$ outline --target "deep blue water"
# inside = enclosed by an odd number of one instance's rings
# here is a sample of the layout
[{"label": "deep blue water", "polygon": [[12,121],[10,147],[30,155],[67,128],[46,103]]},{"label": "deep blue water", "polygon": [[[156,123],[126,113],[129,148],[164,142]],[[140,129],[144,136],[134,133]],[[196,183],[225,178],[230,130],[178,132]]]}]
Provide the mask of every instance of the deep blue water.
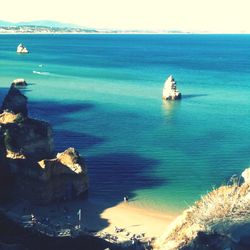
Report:
[{"label": "deep blue water", "polygon": [[[234,174],[238,174],[250,164],[250,35],[0,35],[0,77],[1,95],[2,97],[14,78],[25,78],[30,84],[25,92],[29,99],[30,116],[51,121],[54,130],[56,149],[63,150],[70,146],[76,147],[85,158],[88,167],[90,179],[90,197],[115,202],[121,201],[124,195],[128,195],[137,205],[162,210],[168,209],[181,210],[189,205],[213,187],[225,183]],[[179,89],[184,96],[180,102],[166,102],[161,99],[162,88],[165,80],[170,73],[174,75]],[[32,53],[26,55],[15,54],[16,47],[20,42],[24,43]],[[33,70],[46,73],[41,75],[33,73]]]}]

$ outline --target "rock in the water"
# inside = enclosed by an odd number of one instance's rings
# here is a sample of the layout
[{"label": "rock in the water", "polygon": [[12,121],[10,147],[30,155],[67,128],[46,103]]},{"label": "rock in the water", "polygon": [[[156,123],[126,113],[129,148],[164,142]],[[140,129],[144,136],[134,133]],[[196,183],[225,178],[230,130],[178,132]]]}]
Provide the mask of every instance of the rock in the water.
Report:
[{"label": "rock in the water", "polygon": [[[77,151],[73,148],[69,148],[62,153],[58,153],[56,158],[52,159],[45,159],[38,162],[38,167],[33,167],[33,169],[26,172],[26,176],[23,176],[20,182],[22,191],[29,199],[38,204],[45,204],[54,201],[64,200],[68,200],[78,196],[86,192],[88,188],[88,184],[87,169],[82,158]],[[30,188],[32,185],[32,191]]]},{"label": "rock in the water", "polygon": [[4,99],[2,106],[2,110],[5,110],[10,111],[16,114],[20,113],[25,116],[27,116],[28,112],[27,107],[27,97],[22,94],[18,89],[13,86],[12,86]]},{"label": "rock in the water", "polygon": [[25,54],[29,53],[29,52],[26,47],[22,44],[19,44],[17,48],[17,53]]},{"label": "rock in the water", "polygon": [[166,100],[174,100],[181,99],[181,93],[177,90],[176,83],[172,75],[170,75],[167,80],[166,80],[164,85],[162,98]]},{"label": "rock in the water", "polygon": [[19,78],[21,79],[16,79],[12,82],[12,86],[21,87],[27,86],[27,81],[26,83],[25,79],[23,79]]},{"label": "rock in the water", "polygon": [[242,176],[244,178],[244,182],[248,184],[250,184],[250,168],[248,168],[243,171]]}]

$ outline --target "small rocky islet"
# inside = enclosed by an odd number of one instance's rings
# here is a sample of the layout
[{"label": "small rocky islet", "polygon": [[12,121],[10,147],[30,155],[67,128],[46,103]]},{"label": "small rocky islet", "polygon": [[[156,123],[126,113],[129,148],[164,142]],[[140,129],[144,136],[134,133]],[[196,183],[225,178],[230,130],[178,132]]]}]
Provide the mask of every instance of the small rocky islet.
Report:
[{"label": "small rocky islet", "polygon": [[22,44],[22,43],[18,45],[17,48],[17,53],[22,54],[28,54],[29,52],[27,48],[26,48],[24,44]]},{"label": "small rocky islet", "polygon": [[176,82],[173,76],[171,75],[170,75],[165,82],[164,85],[162,96],[163,99],[166,100],[177,100],[181,99],[182,96],[178,89],[177,90]]}]

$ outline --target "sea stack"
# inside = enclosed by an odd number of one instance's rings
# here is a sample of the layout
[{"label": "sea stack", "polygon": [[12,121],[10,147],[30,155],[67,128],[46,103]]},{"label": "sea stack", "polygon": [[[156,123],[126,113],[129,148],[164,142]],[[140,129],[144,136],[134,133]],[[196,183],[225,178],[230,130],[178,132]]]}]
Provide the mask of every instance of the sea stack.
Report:
[{"label": "sea stack", "polygon": [[176,85],[176,81],[174,79],[172,75],[170,75],[165,82],[163,90],[163,93],[162,98],[166,100],[176,100],[181,99],[181,94],[177,89]]},{"label": "sea stack", "polygon": [[25,79],[20,79],[22,78],[13,80],[12,85],[13,86],[14,85],[16,87],[22,87],[27,86],[27,81],[26,83]]},{"label": "sea stack", "polygon": [[17,48],[17,53],[25,54],[29,53],[29,52],[26,47],[22,44],[19,44]]}]

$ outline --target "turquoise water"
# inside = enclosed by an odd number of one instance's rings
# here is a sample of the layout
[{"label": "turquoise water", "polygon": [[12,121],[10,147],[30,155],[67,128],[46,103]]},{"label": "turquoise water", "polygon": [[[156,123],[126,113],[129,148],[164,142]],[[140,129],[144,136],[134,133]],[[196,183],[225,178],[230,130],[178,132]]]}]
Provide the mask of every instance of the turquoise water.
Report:
[{"label": "turquoise water", "polygon": [[[54,130],[56,149],[63,150],[70,146],[76,147],[85,158],[88,167],[90,179],[90,188],[89,197],[114,204],[122,200],[124,195],[128,195],[136,205],[153,208],[163,211],[169,209],[180,211],[192,203],[213,187],[225,183],[234,174],[238,174],[250,164],[250,35],[0,35],[0,75],[1,99],[14,78],[25,78],[30,84],[25,92],[29,99],[29,110],[31,116],[51,122]],[[178,102],[164,102],[161,98],[162,88],[166,78],[170,73],[174,75],[184,99]],[[24,43],[32,53],[26,55],[16,55],[15,50],[20,41]],[[43,72],[45,74],[34,74],[33,71]]]}]

